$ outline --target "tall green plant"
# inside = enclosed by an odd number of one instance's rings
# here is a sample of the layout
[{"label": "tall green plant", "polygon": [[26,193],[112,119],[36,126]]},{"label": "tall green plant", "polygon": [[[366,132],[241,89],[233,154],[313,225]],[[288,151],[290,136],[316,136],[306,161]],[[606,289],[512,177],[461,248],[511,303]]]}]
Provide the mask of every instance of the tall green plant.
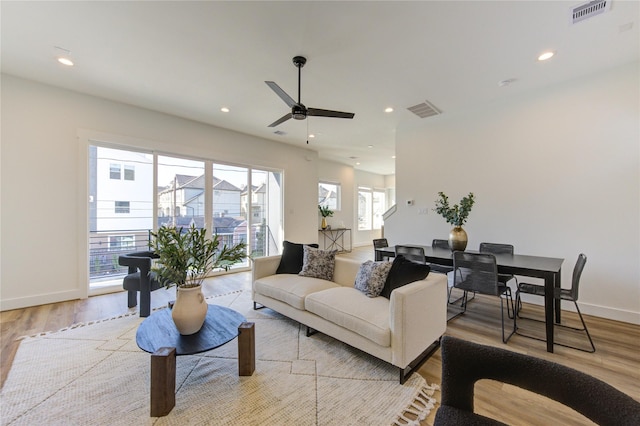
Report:
[{"label": "tall green plant", "polygon": [[151,232],[151,240],[148,245],[159,257],[152,269],[157,275],[160,282],[167,287],[174,285],[181,287],[194,287],[202,284],[203,280],[215,269],[222,269],[227,270],[233,265],[247,257],[246,250],[246,244],[242,242],[230,247],[225,245],[219,250],[220,241],[217,233],[211,238],[206,238],[206,229],[199,229],[193,224],[185,230],[171,226],[163,226],[156,232]]},{"label": "tall green plant", "polygon": [[467,220],[473,205],[475,204],[474,194],[470,192],[466,197],[462,198],[459,205],[453,205],[452,208],[449,204],[448,197],[442,192],[438,192],[439,198],[435,203],[437,207],[433,210],[439,214],[449,223],[455,226],[461,226],[465,224]]}]

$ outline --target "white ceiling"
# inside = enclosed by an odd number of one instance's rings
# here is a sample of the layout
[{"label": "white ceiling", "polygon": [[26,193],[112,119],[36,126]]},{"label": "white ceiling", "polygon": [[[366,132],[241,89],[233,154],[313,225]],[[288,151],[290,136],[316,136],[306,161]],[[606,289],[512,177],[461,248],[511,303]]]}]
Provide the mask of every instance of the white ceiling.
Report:
[{"label": "white ceiling", "polygon": [[[319,135],[307,145],[323,158],[353,165],[358,169],[384,174],[396,172],[393,158],[396,128],[425,124],[423,120],[405,109],[427,100],[446,114],[482,107],[487,103],[639,60],[639,1],[612,0],[611,11],[571,26],[568,11],[580,1],[356,2],[203,2],[103,2],[91,1],[1,2],[1,72],[299,146],[306,146],[307,131]],[[297,70],[291,62],[295,55],[307,56],[308,62],[302,70],[302,102],[308,107],[354,112],[354,120],[312,117],[304,121],[290,120],[274,129],[267,126],[290,110],[263,81],[272,80],[297,100]],[[76,66],[67,68],[54,61],[60,51],[56,46],[69,50]],[[536,62],[537,55],[547,49],[558,51],[548,63]],[[515,78],[514,84],[499,88],[498,81]],[[383,112],[388,105],[396,109],[392,114]],[[276,129],[286,132],[285,137],[273,134]],[[222,105],[231,108],[229,113],[220,112]]]}]

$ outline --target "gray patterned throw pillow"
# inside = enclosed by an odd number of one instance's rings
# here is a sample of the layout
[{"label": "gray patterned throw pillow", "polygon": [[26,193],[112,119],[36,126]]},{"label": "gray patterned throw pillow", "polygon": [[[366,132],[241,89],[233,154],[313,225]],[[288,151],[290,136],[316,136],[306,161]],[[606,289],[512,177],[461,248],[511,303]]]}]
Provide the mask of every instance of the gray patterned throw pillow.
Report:
[{"label": "gray patterned throw pillow", "polygon": [[308,246],[304,246],[303,262],[303,266],[299,275],[303,276],[323,279],[331,281],[333,278],[335,263],[335,256],[338,250],[327,251],[313,248]]},{"label": "gray patterned throw pillow", "polygon": [[384,261],[375,262],[370,260],[365,262],[361,265],[356,278],[354,286],[357,290],[359,290],[369,297],[375,297],[379,296],[383,289],[388,275],[392,265],[392,262]]}]

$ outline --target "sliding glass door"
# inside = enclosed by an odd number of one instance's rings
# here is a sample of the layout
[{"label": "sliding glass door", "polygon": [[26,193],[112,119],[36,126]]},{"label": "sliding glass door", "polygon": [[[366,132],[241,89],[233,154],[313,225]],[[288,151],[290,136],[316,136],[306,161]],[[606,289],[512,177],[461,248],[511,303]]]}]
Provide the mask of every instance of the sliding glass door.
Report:
[{"label": "sliding glass door", "polygon": [[[224,164],[206,159],[189,159],[171,155],[158,155],[133,150],[117,149],[92,144],[89,148],[89,243],[90,287],[120,285],[127,269],[118,265],[118,255],[129,252],[147,250],[151,231],[161,226],[167,226],[207,228],[213,234],[217,234],[222,244],[231,245],[243,241],[247,244],[247,252],[252,258],[280,253],[283,231],[283,193],[281,172]],[[248,259],[241,264],[234,265],[232,269],[250,267]]]}]

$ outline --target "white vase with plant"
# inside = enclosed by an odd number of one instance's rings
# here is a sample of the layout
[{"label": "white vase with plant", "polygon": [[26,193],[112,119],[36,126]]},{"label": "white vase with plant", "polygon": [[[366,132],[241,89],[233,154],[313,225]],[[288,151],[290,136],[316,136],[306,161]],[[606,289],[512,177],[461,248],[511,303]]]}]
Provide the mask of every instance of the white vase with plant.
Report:
[{"label": "white vase with plant", "polygon": [[205,229],[199,229],[193,223],[188,229],[164,226],[151,233],[152,238],[149,245],[158,258],[152,269],[157,275],[157,279],[166,287],[177,286],[176,301],[172,310],[172,317],[179,332],[183,335],[189,335],[198,332],[204,323],[208,307],[201,290],[204,279],[213,271],[217,269],[227,270],[233,265],[247,257],[246,250],[246,244],[242,242],[231,246],[224,245],[219,250],[220,242],[219,237],[216,233],[212,238],[208,238]]},{"label": "white vase with plant", "polygon": [[321,225],[321,229],[326,229],[328,225],[327,224],[326,217],[332,217],[334,212],[327,206],[318,205],[318,208],[320,213],[322,217]]},{"label": "white vase with plant", "polygon": [[438,192],[439,198],[435,203],[437,207],[433,210],[441,215],[446,221],[454,226],[449,235],[449,246],[451,250],[457,250],[464,251],[467,245],[468,239],[467,233],[462,227],[466,222],[473,206],[475,202],[474,194],[470,192],[467,197],[463,197],[459,204],[449,205],[448,197],[442,192]]}]

